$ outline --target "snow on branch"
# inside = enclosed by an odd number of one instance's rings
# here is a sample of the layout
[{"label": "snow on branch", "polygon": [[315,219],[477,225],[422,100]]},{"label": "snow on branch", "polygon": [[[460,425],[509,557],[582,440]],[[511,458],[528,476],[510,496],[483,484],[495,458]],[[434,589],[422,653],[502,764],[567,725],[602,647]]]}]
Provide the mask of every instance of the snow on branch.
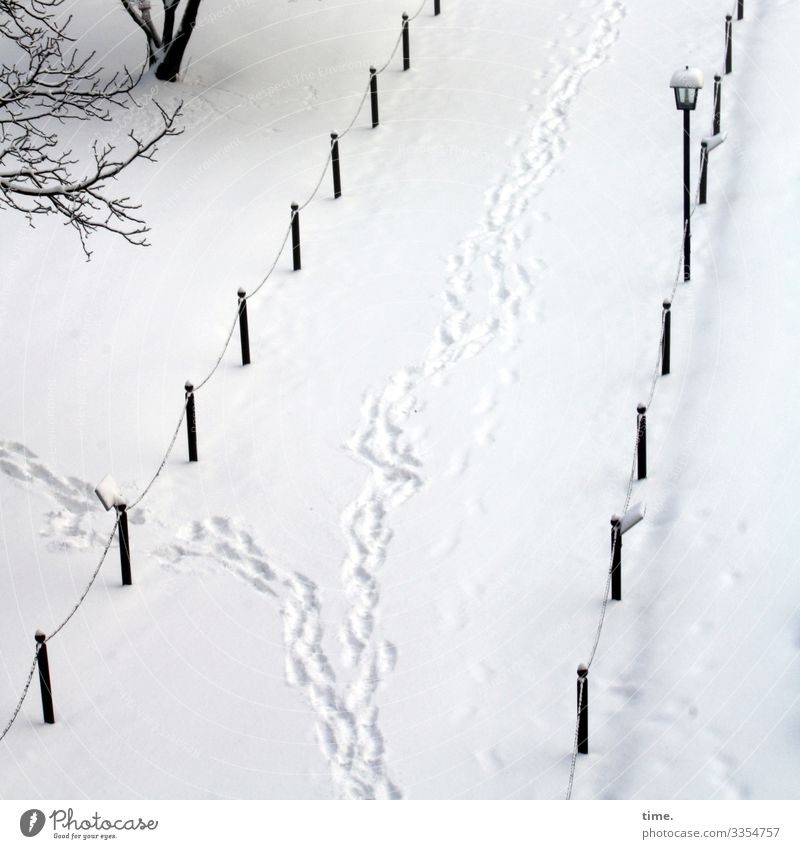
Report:
[{"label": "snow on branch", "polygon": [[95,64],[94,54],[79,56],[67,31],[70,19],[60,14],[61,0],[0,0],[0,41],[5,59],[0,65],[0,208],[20,212],[33,224],[34,216],[56,214],[76,230],[88,259],[87,237],[97,230],[106,230],[120,235],[133,244],[146,245],[147,224],[136,215],[139,206],[126,197],[114,197],[106,184],[138,159],[153,160],[159,140],[180,132],[176,125],[180,105],[168,112],[157,105],[160,126],[146,135],[131,131],[124,146],[96,141],[91,145],[91,164],[84,164],[64,147],[59,132],[67,121],[111,121],[115,111],[136,105],[132,92],[141,76],[124,69],[108,77]]}]

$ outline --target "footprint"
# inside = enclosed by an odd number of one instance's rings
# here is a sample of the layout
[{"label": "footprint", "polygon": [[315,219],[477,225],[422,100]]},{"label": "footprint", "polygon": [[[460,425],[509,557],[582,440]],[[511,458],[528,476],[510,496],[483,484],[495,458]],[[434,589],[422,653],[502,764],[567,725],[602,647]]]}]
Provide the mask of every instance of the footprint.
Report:
[{"label": "footprint", "polygon": [[497,402],[496,392],[494,387],[490,386],[483,389],[477,402],[473,408],[472,413],[476,417],[490,412],[496,408]]},{"label": "footprint", "polygon": [[91,526],[91,521],[98,516],[99,506],[92,486],[76,477],[63,477],[56,474],[29,449],[20,443],[9,441],[0,441],[0,471],[17,483],[33,487],[56,505],[56,509],[48,511],[44,516],[44,522],[39,534],[48,539],[48,548],[62,551],[83,550],[105,543],[104,536],[96,533]]},{"label": "footprint", "polygon": [[450,478],[457,478],[464,474],[469,467],[470,457],[469,449],[457,449],[452,455],[448,466],[445,475]]}]

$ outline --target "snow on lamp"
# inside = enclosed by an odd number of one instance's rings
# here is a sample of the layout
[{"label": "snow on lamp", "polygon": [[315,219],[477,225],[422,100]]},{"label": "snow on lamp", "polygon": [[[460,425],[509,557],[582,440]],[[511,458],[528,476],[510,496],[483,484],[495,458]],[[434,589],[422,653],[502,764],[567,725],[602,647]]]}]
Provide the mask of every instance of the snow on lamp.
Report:
[{"label": "snow on lamp", "polygon": [[670,86],[674,91],[677,110],[692,110],[696,108],[698,92],[703,86],[703,74],[701,70],[696,68],[691,68],[687,66],[683,69],[678,70],[672,75]]}]

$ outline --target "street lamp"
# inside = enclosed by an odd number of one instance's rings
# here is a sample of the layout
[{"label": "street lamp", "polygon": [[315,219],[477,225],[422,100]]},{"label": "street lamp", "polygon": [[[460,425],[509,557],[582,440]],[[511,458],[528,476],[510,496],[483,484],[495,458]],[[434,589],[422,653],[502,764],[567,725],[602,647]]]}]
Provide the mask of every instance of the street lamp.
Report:
[{"label": "street lamp", "polygon": [[673,73],[669,86],[674,90],[676,107],[679,111],[683,111],[684,119],[684,158],[683,167],[684,205],[684,281],[690,281],[690,243],[691,239],[690,226],[691,205],[690,192],[690,165],[689,158],[690,136],[690,112],[696,108],[698,93],[703,85],[703,75],[700,69],[686,67]]}]

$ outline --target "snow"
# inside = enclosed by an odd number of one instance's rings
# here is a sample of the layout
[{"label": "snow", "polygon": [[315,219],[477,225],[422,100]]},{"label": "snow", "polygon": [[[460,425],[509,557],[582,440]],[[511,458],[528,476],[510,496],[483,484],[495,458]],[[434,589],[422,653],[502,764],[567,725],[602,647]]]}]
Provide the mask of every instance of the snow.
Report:
[{"label": "snow", "polygon": [[670,88],[687,88],[702,89],[704,82],[704,78],[702,70],[698,68],[691,68],[687,66],[683,69],[679,69],[674,72],[670,80]]},{"label": "snow", "polygon": [[[690,61],[709,74],[719,69],[728,1],[547,0],[534,4],[448,0],[435,18],[430,2],[411,26],[411,70],[403,74],[399,55],[379,79],[381,126],[372,131],[367,108],[340,146],[344,195],[334,202],[329,172],[301,219],[303,271],[293,273],[288,247],[266,285],[248,302],[252,365],[241,367],[236,333],[212,380],[196,393],[199,463],[187,462],[185,425],[161,476],[129,515],[133,587],[121,587],[116,540],[84,603],[48,646],[57,724],[43,726],[36,681],[1,748],[0,795],[6,798],[564,798],[575,730],[575,668],[588,661],[603,601],[609,562],[609,517],[624,506],[639,403],[655,368],[663,300],[673,287],[682,233],[682,122],[664,85],[674,66]],[[787,140],[797,135],[797,1],[753,2],[734,24],[734,73],[723,78],[722,128],[731,137],[709,164],[709,202],[693,215],[692,281],[678,286],[672,308],[672,366],[647,409],[648,478],[633,485],[633,502],[647,501],[647,519],[624,541],[622,602],[610,602],[591,672],[590,754],[577,759],[573,798],[797,798],[797,679],[800,644],[796,427],[798,162]],[[287,229],[292,198],[305,199],[317,183],[333,130],[345,129],[367,85],[369,64],[381,65],[395,44],[405,4],[394,0],[250,3],[205,0],[181,84],[142,84],[166,104],[183,98],[186,132],[121,180],[154,228],[148,250],[100,237],[88,264],[69,229],[44,221],[34,231],[5,212],[0,324],[4,379],[0,384],[1,720],[13,710],[33,656],[34,631],[53,632],[85,590],[113,526],[91,484],[110,471],[131,502],[155,473],[179,419],[187,376],[198,385],[218,357],[236,312],[238,287],[252,292],[264,277]],[[145,49],[118,2],[75,3],[76,22],[94,21],[79,43],[115,61],[135,62]],[[693,172],[712,117],[712,96],[701,91],[693,124]],[[106,132],[121,134],[138,116],[128,114]],[[77,151],[91,128],[69,127]]]}]

